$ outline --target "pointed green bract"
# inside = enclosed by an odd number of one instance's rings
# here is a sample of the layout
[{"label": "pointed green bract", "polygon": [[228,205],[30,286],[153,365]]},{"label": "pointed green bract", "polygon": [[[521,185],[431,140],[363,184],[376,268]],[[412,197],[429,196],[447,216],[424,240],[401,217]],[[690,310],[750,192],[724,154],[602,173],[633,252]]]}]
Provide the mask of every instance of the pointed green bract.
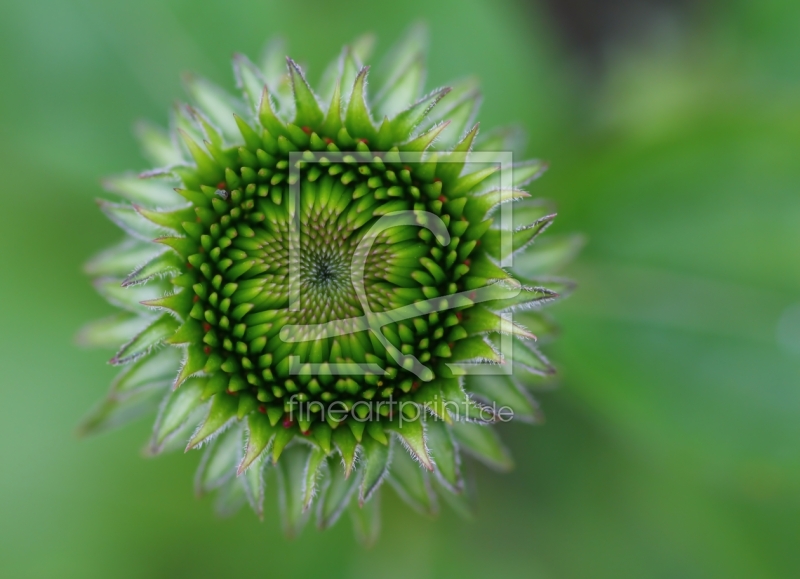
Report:
[{"label": "pointed green bract", "polygon": [[362,505],[369,500],[374,492],[376,492],[387,473],[389,468],[390,452],[388,445],[384,445],[373,439],[369,438],[363,443],[365,466],[359,496],[359,502]]},{"label": "pointed green bract", "polygon": [[322,493],[319,503],[317,522],[319,528],[322,529],[328,528],[336,522],[346,507],[358,487],[358,477],[347,477],[342,469],[334,464],[329,464],[330,476],[326,487]]},{"label": "pointed green bract", "polygon": [[[458,512],[470,516],[472,492],[459,453],[463,449],[495,468],[508,469],[512,461],[489,424],[514,412],[522,420],[541,421],[540,409],[521,386],[544,380],[554,368],[533,342],[538,332],[548,341],[556,327],[540,309],[573,291],[572,283],[547,275],[576,254],[579,237],[539,238],[555,217],[554,208],[520,189],[544,172],[542,161],[509,164],[509,150],[520,145],[515,130],[480,132],[474,120],[482,98],[472,78],[425,93],[425,29],[417,26],[389,55],[386,67],[369,72],[370,37],[362,37],[343,50],[315,88],[277,40],[256,64],[240,54],[232,59],[239,96],[198,77],[185,77],[191,103],[174,106],[168,132],[143,124],[138,131],[146,156],[159,168],[139,175],[124,174],[103,183],[112,200],[99,202],[100,208],[126,235],[126,240],[92,259],[86,267],[101,295],[126,313],[85,326],[79,337],[81,344],[111,347],[121,371],[108,396],[83,423],[85,433],[116,427],[158,407],[157,421],[145,454],[205,447],[195,486],[198,493],[216,492],[216,512],[226,516],[247,503],[262,517],[267,473],[276,472],[284,531],[299,535],[314,505],[318,526],[326,529],[348,510],[360,541],[373,544],[379,528],[378,489],[388,479],[400,497],[421,513],[436,514],[439,494]],[[500,211],[496,206],[514,201],[520,212]],[[491,382],[485,371],[507,374]]]},{"label": "pointed green bract", "polygon": [[308,520],[308,511],[304,509],[303,492],[303,484],[307,460],[308,450],[299,446],[295,446],[287,451],[283,459],[277,466],[280,500],[280,510],[284,532],[290,537],[295,537],[299,535]]}]

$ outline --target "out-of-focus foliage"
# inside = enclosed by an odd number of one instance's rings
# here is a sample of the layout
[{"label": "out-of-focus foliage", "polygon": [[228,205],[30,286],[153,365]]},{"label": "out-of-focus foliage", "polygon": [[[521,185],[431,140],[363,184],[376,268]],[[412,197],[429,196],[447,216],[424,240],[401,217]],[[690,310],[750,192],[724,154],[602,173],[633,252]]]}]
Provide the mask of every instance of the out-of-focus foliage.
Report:
[{"label": "out-of-focus foliage", "polygon": [[[800,480],[800,314],[800,72],[800,6],[789,0],[718,2],[690,27],[652,35],[647,45],[618,46],[601,84],[584,84],[557,49],[555,31],[541,13],[508,3],[473,0],[390,4],[299,2],[105,2],[84,0],[14,1],[0,8],[0,49],[3,195],[0,199],[0,246],[3,274],[0,289],[0,393],[0,574],[4,577],[96,577],[278,575],[481,577],[491,574],[545,578],[792,577],[800,568],[796,547]],[[145,462],[137,455],[148,425],[89,441],[76,441],[72,429],[114,373],[97,370],[111,354],[76,351],[70,340],[83,320],[110,312],[92,294],[79,268],[95,248],[117,238],[94,206],[98,177],[128,168],[138,157],[129,126],[139,116],[164,122],[163,111],[180,92],[178,73],[191,68],[229,85],[226,59],[235,51],[256,53],[264,38],[281,32],[314,73],[340,44],[368,29],[387,41],[420,16],[431,22],[431,78],[448,79],[476,71],[485,90],[484,118],[489,126],[517,120],[531,132],[529,153],[550,159],[553,169],[530,190],[559,201],[558,232],[584,230],[590,243],[570,273],[582,288],[558,312],[565,333],[551,356],[562,370],[561,389],[539,396],[549,423],[542,427],[510,426],[520,469],[504,477],[479,469],[480,519],[467,525],[449,513],[433,523],[408,513],[386,492],[382,540],[369,552],[353,544],[346,520],[325,536],[308,529],[298,541],[286,542],[277,524],[259,524],[248,515],[221,521],[186,493],[193,461],[177,457]],[[273,505],[264,517],[278,517]]]}]

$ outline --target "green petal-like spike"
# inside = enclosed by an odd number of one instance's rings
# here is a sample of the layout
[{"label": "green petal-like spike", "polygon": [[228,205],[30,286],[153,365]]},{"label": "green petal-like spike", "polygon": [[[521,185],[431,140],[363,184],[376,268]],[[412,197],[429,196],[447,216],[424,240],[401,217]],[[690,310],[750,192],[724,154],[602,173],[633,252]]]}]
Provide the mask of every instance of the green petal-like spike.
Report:
[{"label": "green petal-like spike", "polygon": [[406,448],[427,470],[432,471],[434,467],[429,455],[426,447],[423,423],[423,410],[417,407],[416,417],[410,419],[406,418],[396,419],[387,425],[387,429],[396,434]]},{"label": "green petal-like spike", "polygon": [[463,482],[461,477],[459,455],[451,434],[450,427],[442,421],[436,420],[426,421],[426,428],[427,442],[434,462],[436,466],[435,473],[451,492],[459,493],[463,488]]},{"label": "green petal-like spike", "polygon": [[151,320],[126,313],[122,313],[88,323],[77,333],[76,342],[84,347],[108,347],[115,349],[133,338],[150,324]]},{"label": "green petal-like spike", "polygon": [[[164,296],[165,297],[149,300],[143,300],[141,303],[146,306],[154,309],[171,311],[183,319],[187,318],[188,314],[192,307],[193,300],[193,296],[191,292],[186,290],[175,293]],[[176,324],[175,329],[178,329]]]},{"label": "green petal-like spike", "polygon": [[244,488],[247,499],[259,519],[263,521],[263,506],[265,495],[265,470],[268,463],[262,454],[247,471],[245,475],[239,478]]},{"label": "green petal-like spike", "polygon": [[377,541],[380,529],[380,513],[378,492],[376,491],[372,499],[360,506],[351,503],[348,509],[357,539],[364,547],[372,547]]},{"label": "green petal-like spike", "polygon": [[134,131],[146,158],[156,167],[167,167],[172,165],[181,163],[183,160],[180,151],[175,145],[166,131],[155,125],[147,121],[138,121]]},{"label": "green petal-like spike", "polygon": [[412,152],[421,153],[426,151],[435,141],[442,132],[447,128],[449,121],[445,121],[416,138],[400,146],[403,152]]},{"label": "green petal-like spike", "polygon": [[454,411],[454,418],[463,421],[467,421],[485,423],[490,423],[496,421],[496,416],[492,408],[484,406],[472,400],[462,387],[458,378],[453,378],[442,381],[442,395],[445,400],[445,406],[448,411]]},{"label": "green petal-like spike", "polygon": [[277,112],[287,118],[291,109],[292,97],[291,84],[287,75],[285,58],[286,54],[285,41],[281,38],[276,38],[267,43],[260,60],[260,67],[267,83],[271,88],[278,107]]},{"label": "green petal-like spike", "polygon": [[317,524],[320,529],[330,528],[338,520],[359,484],[358,476],[348,478],[341,467],[333,461],[333,463],[329,462],[328,469],[329,474],[326,486],[321,493],[317,515]]},{"label": "green petal-like spike", "polygon": [[454,362],[463,362],[477,360],[486,360],[498,363],[502,361],[498,354],[490,345],[484,337],[480,336],[474,336],[459,341],[453,349],[452,355],[449,361]]},{"label": "green petal-like spike", "polygon": [[[543,421],[543,416],[538,406],[527,392],[507,376],[476,376],[467,377],[467,388],[473,394],[489,403],[493,403],[496,408],[501,409],[505,407],[513,411],[513,418],[527,422],[536,423]],[[505,416],[504,410],[501,418]]]},{"label": "green petal-like spike", "polygon": [[150,241],[164,231],[144,218],[135,210],[133,206],[113,203],[101,200],[96,201],[100,208],[107,217],[124,231],[135,238],[146,241]]},{"label": "green petal-like spike", "polygon": [[[510,127],[501,127],[487,132],[481,135],[476,142],[473,150],[483,152],[488,155],[487,162],[501,161],[499,155],[505,155],[510,151],[520,155],[525,146],[525,132],[520,128],[516,126]],[[496,158],[491,157],[492,152],[499,154]]]},{"label": "green petal-like spike", "polygon": [[474,487],[475,486],[474,477],[465,477],[464,490],[458,494],[451,492],[449,488],[440,481],[442,480],[434,477],[433,484],[434,490],[447,504],[458,516],[467,521],[472,521],[476,519],[477,515],[477,502]]},{"label": "green petal-like spike", "polygon": [[555,369],[541,352],[529,342],[524,342],[513,337],[513,362],[538,375],[551,375],[555,373]]},{"label": "green petal-like spike", "polygon": [[201,129],[205,141],[217,148],[221,147],[223,143],[223,139],[222,135],[216,127],[211,122],[208,118],[196,109],[192,107],[188,107],[189,113]]},{"label": "green petal-like spike", "polygon": [[382,86],[400,71],[407,69],[410,63],[427,52],[428,40],[429,35],[427,26],[421,22],[411,26],[401,39],[391,48],[378,70],[383,72],[383,78],[378,78],[378,85]]},{"label": "green petal-like spike", "polygon": [[463,323],[463,327],[469,335],[479,335],[488,334],[494,332],[502,334],[511,334],[522,338],[535,340],[536,336],[525,329],[515,324],[510,320],[480,306],[471,307]]},{"label": "green petal-like spike", "polygon": [[265,86],[262,92],[258,110],[258,117],[263,127],[275,138],[286,133],[286,128],[284,123],[279,119],[274,110],[271,98],[271,94],[266,86]]},{"label": "green petal-like spike", "polygon": [[305,478],[303,488],[303,509],[307,511],[318,491],[318,481],[321,475],[320,471],[322,466],[325,464],[326,452],[320,449],[312,449],[308,457],[308,461],[305,472]]},{"label": "green petal-like spike", "polygon": [[366,430],[370,437],[374,439],[384,445],[389,445],[389,439],[387,435],[382,426],[377,422],[371,421],[367,423]]},{"label": "green petal-like spike", "polygon": [[322,134],[327,135],[338,135],[340,130],[342,129],[341,110],[341,86],[339,82],[335,85],[329,108],[321,129]]},{"label": "green petal-like spike", "polygon": [[175,380],[172,388],[178,388],[189,378],[197,374],[203,370],[207,362],[207,358],[202,347],[196,344],[191,344],[186,348],[184,360],[179,373]]},{"label": "green petal-like spike", "polygon": [[267,82],[259,69],[244,55],[238,53],[233,56],[233,66],[238,88],[242,91],[252,111],[257,113],[262,93]]},{"label": "green petal-like spike", "polygon": [[220,486],[217,491],[214,503],[214,513],[219,517],[224,518],[232,516],[247,503],[247,496],[243,485],[241,479],[232,478]]},{"label": "green petal-like spike", "polygon": [[316,127],[323,121],[324,114],[316,97],[307,82],[302,72],[296,63],[292,59],[287,57],[287,63],[292,84],[295,100],[295,111],[294,124],[299,126]]},{"label": "green petal-like spike", "polygon": [[360,35],[350,43],[350,48],[355,59],[360,63],[366,62],[372,54],[376,43],[376,38],[374,34],[370,33],[366,33]]},{"label": "green petal-like spike", "polygon": [[504,447],[495,431],[491,426],[468,422],[460,422],[453,425],[452,430],[454,436],[460,447],[494,469],[502,471],[507,471],[513,468],[513,462],[508,452]]},{"label": "green petal-like spike", "polygon": [[522,275],[533,277],[560,270],[578,254],[585,243],[585,238],[581,235],[563,235],[540,240],[536,247],[536,252],[531,252],[519,258],[516,268]]},{"label": "green petal-like spike", "polygon": [[150,311],[142,302],[164,294],[169,288],[169,283],[165,280],[154,280],[147,284],[128,287],[122,287],[121,280],[117,278],[100,278],[93,281],[95,288],[109,303],[138,314]]},{"label": "green petal-like spike", "polygon": [[328,425],[324,423],[320,423],[315,425],[313,434],[315,439],[326,454],[330,454],[332,449],[331,445],[332,431]]},{"label": "green petal-like spike", "polygon": [[392,460],[392,466],[387,480],[402,499],[413,508],[422,514],[433,515],[437,513],[438,507],[430,485],[429,476],[409,454],[404,452],[394,452]]},{"label": "green petal-like spike", "polygon": [[226,138],[235,139],[238,132],[232,114],[237,113],[241,115],[245,113],[239,101],[235,99],[225,91],[207,80],[191,75],[184,75],[184,83],[187,91],[199,109],[203,110],[209,118],[222,132]]},{"label": "green petal-like spike", "polygon": [[308,520],[308,511],[304,510],[303,487],[309,450],[300,445],[296,445],[286,451],[282,459],[277,465],[280,499],[281,515],[284,532],[288,537],[293,538],[298,536]]},{"label": "green petal-like spike", "polygon": [[349,46],[345,46],[341,55],[340,73],[338,83],[341,93],[341,102],[345,110],[350,102],[352,94],[352,90],[359,73],[363,66],[363,62],[357,56],[356,52]]},{"label": "green petal-like spike", "polygon": [[495,208],[501,204],[525,198],[530,197],[530,194],[524,191],[513,189],[497,189],[469,199],[465,209],[465,216],[472,222],[481,221]]},{"label": "green petal-like spike", "polygon": [[225,428],[235,419],[238,407],[238,401],[236,397],[228,395],[221,394],[214,396],[208,414],[203,423],[190,440],[186,448],[186,451],[196,447],[207,441]]},{"label": "green petal-like spike", "polygon": [[[544,287],[528,280],[518,280],[524,282],[521,286],[521,291],[516,296],[504,299],[500,299],[486,302],[485,306],[493,310],[508,311],[522,310],[536,307],[540,307],[553,301],[561,297],[561,294],[548,287]],[[544,280],[548,285],[559,286],[560,284],[555,280]],[[564,287],[565,293],[569,293],[571,287]]]},{"label": "green petal-like spike", "polygon": [[162,276],[173,275],[183,270],[183,263],[174,252],[165,252],[158,254],[133,271],[125,278],[121,284],[124,287],[144,283],[157,276]]},{"label": "green petal-like spike", "polygon": [[163,389],[157,388],[143,390],[134,395],[123,398],[108,397],[104,400],[83,419],[78,429],[78,434],[82,436],[98,434],[120,427],[155,411],[160,401],[163,397]]},{"label": "green petal-like spike", "polygon": [[496,229],[491,229],[487,231],[482,240],[485,250],[493,257],[498,260],[503,259],[519,251],[523,250],[551,225],[557,214],[552,214],[546,216],[527,226],[514,230],[511,235],[511,244],[505,243],[510,247],[503,247],[502,232]]},{"label": "green petal-like spike", "polygon": [[195,491],[198,496],[220,487],[235,475],[235,466],[240,460],[242,441],[242,432],[240,427],[236,425],[223,432],[207,446],[195,477]]},{"label": "green petal-like spike", "polygon": [[545,172],[548,167],[548,163],[542,160],[537,159],[513,164],[512,167],[513,174],[512,181],[512,186],[516,188],[524,186],[535,180]]},{"label": "green petal-like spike", "polygon": [[288,428],[284,427],[285,428],[277,428],[272,447],[272,463],[277,464],[280,457],[285,449],[294,437],[294,432]]},{"label": "green petal-like spike", "polygon": [[182,257],[186,258],[198,252],[198,246],[195,241],[187,238],[179,237],[161,237],[153,240],[154,242],[163,244],[171,248]]},{"label": "green petal-like spike", "polygon": [[[181,130],[179,132],[193,159],[197,167],[198,174],[205,182],[216,182],[222,180],[224,176],[224,172],[217,162],[185,131]],[[235,121],[231,116],[234,127],[236,126]]]},{"label": "green petal-like spike", "polygon": [[183,344],[195,344],[203,339],[204,334],[203,327],[198,321],[192,319],[188,319],[168,338],[164,342],[171,345],[176,346]]},{"label": "green petal-like spike", "polygon": [[[416,28],[389,57],[393,69],[373,72],[375,98],[367,99],[366,41],[357,41],[324,75],[322,107],[298,66],[274,43],[258,68],[240,54],[233,61],[240,96],[233,97],[204,79],[188,78],[193,105],[175,105],[168,134],[151,127],[141,129],[146,152],[161,169],[109,179],[105,185],[117,202],[101,201],[101,207],[127,233],[127,241],[92,259],[86,267],[100,295],[129,313],[86,326],[79,337],[82,343],[120,348],[114,363],[129,362],[112,385],[111,393],[83,425],[88,432],[115,426],[162,402],[146,454],[155,455],[188,442],[187,450],[210,442],[197,478],[197,490],[217,490],[216,511],[227,515],[248,502],[259,516],[263,515],[264,473],[269,460],[277,464],[284,526],[291,535],[299,532],[318,486],[319,526],[328,527],[350,506],[357,533],[366,543],[374,541],[379,524],[376,490],[387,475],[402,497],[423,513],[437,511],[431,482],[461,511],[469,511],[468,501],[453,497],[464,487],[451,427],[462,430],[463,445],[496,466],[511,464],[489,429],[471,430],[453,419],[485,422],[512,410],[522,419],[538,419],[538,409],[514,378],[500,378],[496,394],[470,370],[513,372],[535,383],[552,369],[546,359],[519,339],[552,334],[554,325],[538,309],[572,290],[571,284],[547,275],[577,248],[575,240],[538,241],[555,212],[547,203],[531,199],[503,209],[501,221],[490,214],[498,204],[530,196],[507,187],[526,183],[544,170],[539,160],[513,165],[513,178],[497,172],[497,160],[507,163],[514,132],[478,134],[478,125],[461,138],[480,102],[477,85],[471,79],[424,96],[423,31]],[[392,444],[404,444],[410,452],[397,451],[389,469]],[[495,344],[514,344],[507,360]],[[480,166],[466,156],[481,150]],[[379,129],[369,107],[382,117]],[[351,497],[360,486],[359,506]],[[159,317],[152,308],[170,310]]]},{"label": "green petal-like spike", "polygon": [[286,73],[285,63],[286,47],[285,39],[281,37],[274,37],[265,44],[258,64],[261,71],[268,84],[277,86]]},{"label": "green petal-like spike", "polygon": [[143,263],[147,263],[163,252],[163,248],[155,247],[151,244],[142,242],[136,239],[126,238],[120,243],[96,255],[84,265],[84,270],[88,275],[96,277],[124,277],[140,267]]},{"label": "green petal-like spike", "polygon": [[[500,170],[500,166],[494,163],[493,165],[462,176],[454,183],[450,191],[451,196],[458,196],[466,194],[474,190],[477,186],[482,184],[491,176]],[[483,215],[477,215],[469,221],[477,221],[483,218]]]},{"label": "green petal-like spike", "polygon": [[[453,154],[445,156],[440,160],[437,169],[437,177],[446,182],[449,183],[458,179],[462,172],[466,163],[463,157],[469,153],[472,147],[473,142],[478,133],[480,124],[475,125],[453,149]],[[461,217],[460,213],[457,217]]]},{"label": "green petal-like spike", "polygon": [[375,110],[378,117],[391,116],[404,108],[410,102],[416,101],[422,93],[425,80],[425,73],[424,54],[419,53],[416,57],[412,58],[404,68],[397,71],[396,76],[385,84],[375,98]]},{"label": "green petal-like spike", "polygon": [[365,502],[369,501],[375,491],[376,492],[388,472],[390,457],[390,447],[368,437],[362,443],[364,451],[364,457],[366,462],[359,493],[359,504],[363,507]]},{"label": "green petal-like spike", "polygon": [[536,335],[539,344],[547,344],[560,334],[560,328],[552,316],[546,312],[528,309],[514,311],[514,320],[523,326],[530,332]]},{"label": "green petal-like spike", "polygon": [[166,385],[171,384],[175,374],[175,369],[180,362],[180,354],[175,348],[165,348],[141,357],[134,362],[126,366],[117,376],[112,383],[111,393],[114,397],[122,398],[138,392],[144,389],[156,387],[160,388]]},{"label": "green petal-like spike", "polygon": [[441,140],[440,146],[447,148],[453,147],[465,137],[468,127],[473,126],[482,99],[480,91],[476,90],[461,98],[447,113],[446,117],[451,123]]},{"label": "green petal-like spike", "polygon": [[182,203],[182,199],[175,193],[173,186],[168,180],[153,177],[147,178],[137,174],[129,173],[105,178],[102,183],[105,190],[118,195],[133,203],[140,203],[151,206],[166,207],[173,207]]},{"label": "green petal-like spike", "polygon": [[165,339],[174,333],[178,327],[178,322],[170,315],[164,314],[122,347],[118,352],[110,361],[111,364],[116,365],[125,364],[147,353]]},{"label": "green petal-like spike", "polygon": [[414,130],[436,104],[448,94],[451,90],[448,86],[436,91],[425,97],[401,112],[390,121],[391,132],[386,143],[378,143],[382,146],[389,147],[394,143],[404,141],[410,138]]},{"label": "green petal-like spike", "polygon": [[357,456],[358,444],[356,439],[352,432],[348,429],[342,428],[337,428],[333,433],[332,437],[335,445],[341,455],[343,463],[345,476],[346,478],[350,476]]},{"label": "green petal-like spike", "polygon": [[345,127],[350,135],[363,135],[363,138],[369,141],[374,141],[377,136],[377,132],[373,124],[366,99],[366,78],[369,70],[369,66],[364,66],[359,72],[353,85],[351,96],[348,102],[346,115],[344,121]]},{"label": "green petal-like spike", "polygon": [[152,454],[158,454],[162,451],[164,446],[169,440],[186,422],[192,413],[198,409],[203,404],[201,397],[206,381],[205,379],[197,378],[186,381],[182,388],[171,392],[163,401],[152,434],[149,449]]},{"label": "green petal-like spike", "polygon": [[260,457],[265,453],[276,432],[276,428],[270,424],[269,420],[264,414],[258,413],[253,413],[247,416],[247,428],[248,436],[245,454],[237,469],[237,475],[241,475]]}]

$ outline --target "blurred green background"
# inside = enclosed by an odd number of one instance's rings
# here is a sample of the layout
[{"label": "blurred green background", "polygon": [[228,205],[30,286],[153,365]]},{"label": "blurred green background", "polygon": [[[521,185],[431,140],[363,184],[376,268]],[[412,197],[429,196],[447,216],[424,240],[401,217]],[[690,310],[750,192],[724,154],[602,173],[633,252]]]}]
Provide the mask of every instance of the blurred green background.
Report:
[{"label": "blurred green background", "polygon": [[[728,1],[639,3],[573,2],[564,4],[499,0],[407,0],[403,3],[245,0],[193,2],[186,0],[9,0],[0,6],[0,176],[0,272],[0,578],[98,577],[299,577],[766,578],[800,577],[800,14],[797,0]],[[419,18],[428,21],[432,32],[429,84],[434,86],[473,72],[483,80],[483,127],[518,122],[529,131],[528,154],[550,159],[552,169],[529,190],[558,201],[557,231],[584,231],[590,243],[568,274],[580,281],[580,291],[557,308],[564,330],[561,342],[547,351],[561,369],[560,388],[538,396],[549,421],[544,426],[508,425],[504,434],[518,462],[516,472],[501,476],[478,466],[479,519],[466,524],[446,509],[436,522],[419,518],[386,492],[382,538],[371,551],[355,545],[346,519],[324,535],[310,528],[292,543],[281,535],[273,494],[268,494],[265,523],[244,511],[232,519],[217,520],[208,500],[196,501],[190,481],[200,454],[143,460],[138,453],[148,433],[147,421],[99,438],[78,441],[73,432],[82,415],[102,396],[115,371],[105,363],[110,353],[76,349],[72,338],[83,322],[110,313],[80,271],[84,260],[119,236],[94,205],[101,176],[144,166],[130,128],[142,116],[166,124],[168,106],[182,95],[179,73],[192,69],[232,88],[229,59],[234,51],[257,54],[266,38],[281,33],[313,79],[341,45],[364,31],[377,32],[383,49]]]}]

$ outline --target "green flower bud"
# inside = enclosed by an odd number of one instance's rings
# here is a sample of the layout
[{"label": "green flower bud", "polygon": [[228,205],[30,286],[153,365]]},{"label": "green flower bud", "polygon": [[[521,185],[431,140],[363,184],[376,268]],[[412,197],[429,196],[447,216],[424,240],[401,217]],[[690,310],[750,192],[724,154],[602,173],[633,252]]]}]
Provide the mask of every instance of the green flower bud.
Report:
[{"label": "green flower bud", "polygon": [[285,74],[275,65],[281,54],[272,49],[260,66],[237,54],[234,64],[240,99],[197,77],[186,80],[193,105],[175,107],[169,134],[147,125],[139,132],[147,157],[161,169],[108,179],[105,186],[118,200],[100,202],[101,210],[128,234],[122,244],[99,255],[87,266],[101,294],[125,312],[87,327],[82,336],[90,343],[122,344],[110,363],[123,367],[107,399],[85,420],[87,433],[118,425],[151,409],[159,412],[148,449],[153,455],[175,448],[205,448],[196,482],[198,493],[216,490],[221,513],[248,503],[261,515],[266,475],[275,472],[287,533],[299,533],[315,502],[319,527],[330,526],[349,508],[361,538],[375,539],[376,493],[386,478],[416,510],[436,511],[435,491],[463,510],[468,507],[459,451],[463,449],[494,468],[509,469],[512,461],[489,424],[513,417],[535,421],[540,412],[522,384],[532,376],[553,374],[553,367],[534,345],[535,332],[551,333],[552,323],[539,309],[570,291],[571,283],[541,275],[574,252],[574,243],[558,242],[522,257],[556,216],[521,188],[545,170],[541,161],[513,164],[505,132],[480,137],[473,122],[480,96],[470,81],[422,95],[424,70],[418,30],[394,51],[380,83],[367,87],[366,42],[345,48],[314,93],[297,63],[287,58]]}]

